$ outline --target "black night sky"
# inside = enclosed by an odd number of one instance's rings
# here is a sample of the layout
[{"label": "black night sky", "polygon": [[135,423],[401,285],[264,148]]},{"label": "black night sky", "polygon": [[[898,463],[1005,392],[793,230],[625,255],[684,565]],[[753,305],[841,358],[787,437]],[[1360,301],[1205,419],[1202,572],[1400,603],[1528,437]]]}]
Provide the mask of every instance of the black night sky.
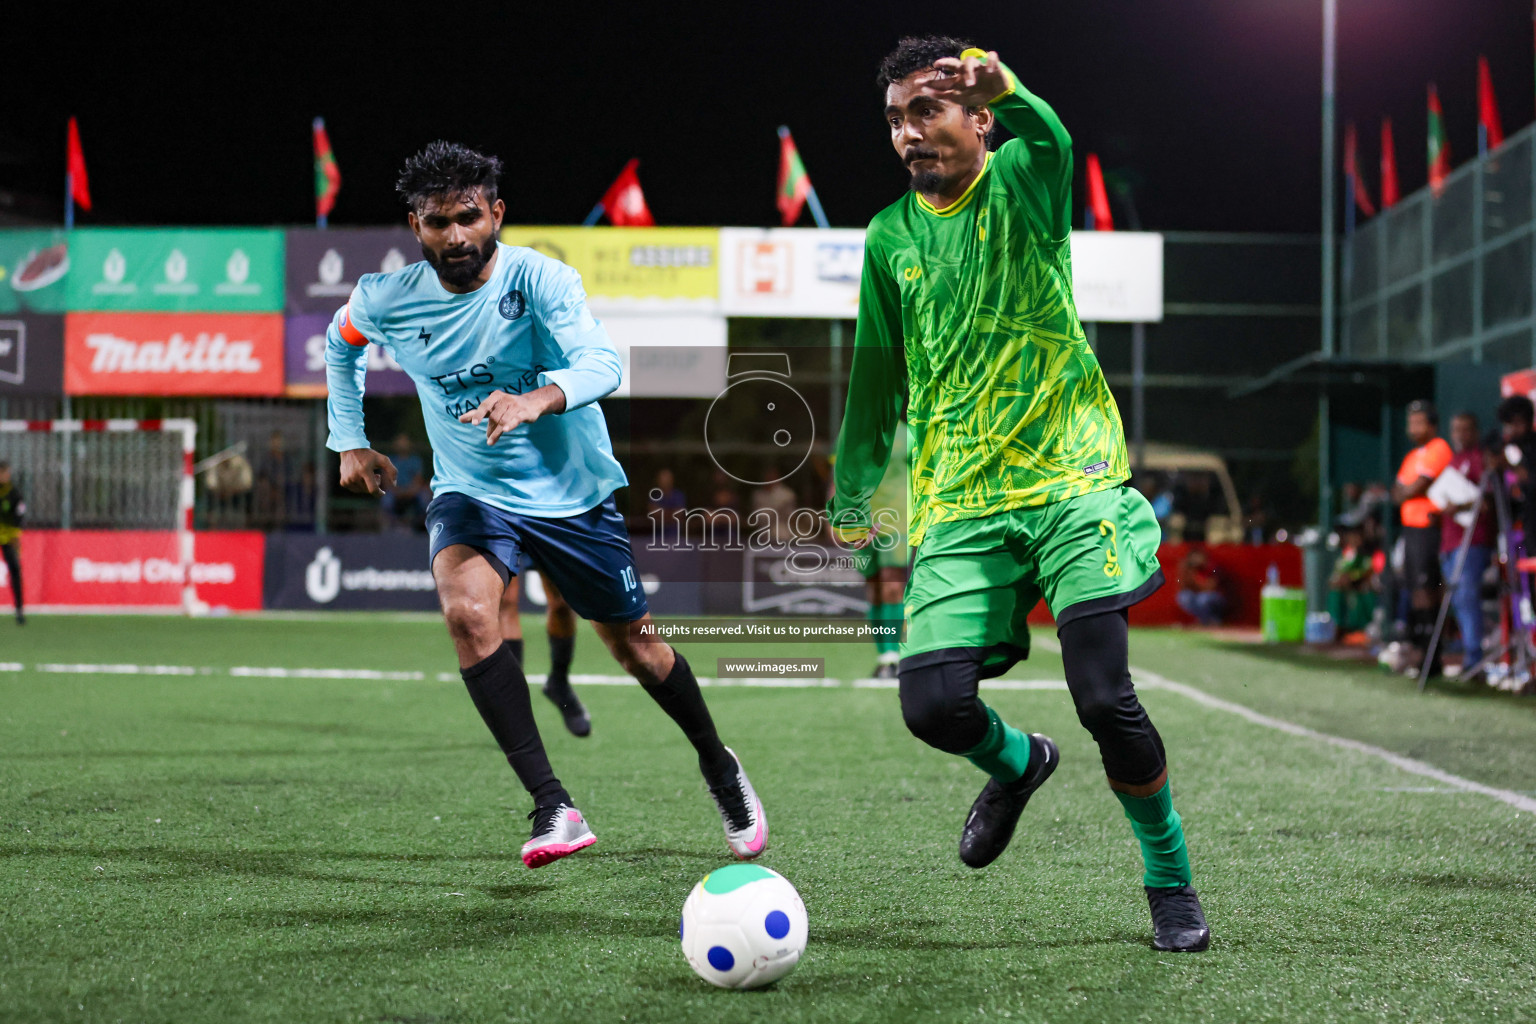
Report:
[{"label": "black night sky", "polygon": [[[39,215],[60,216],[65,119],[79,116],[96,208],[81,224],[292,224],[313,219],[310,119],[324,115],[344,178],[333,225],[379,224],[399,218],[391,181],[402,156],[435,136],[458,139],[498,153],[509,166],[504,188],[513,222],[579,222],[629,156],[641,158],[641,180],[659,224],[773,224],[777,124],[789,123],[833,224],[859,226],[904,189],[905,177],[888,146],[873,78],[877,61],[902,33],[936,31],[968,36],[1002,54],[1028,86],[1055,105],[1083,153],[1097,150],[1112,180],[1128,183],[1143,227],[1160,230],[1317,231],[1322,0],[1017,0],[1011,3],[523,4],[437,5],[403,13],[397,5],[200,5],[173,16],[160,6],[53,4],[8,33],[6,116],[0,120],[0,189],[30,197]],[[1476,151],[1475,57],[1488,55],[1507,133],[1533,120],[1531,0],[1340,0],[1339,112],[1358,122],[1373,195],[1379,115],[1393,116],[1403,192],[1425,182],[1425,84],[1439,83],[1455,164]],[[1117,200],[1115,213],[1123,227],[1130,208]]]}]

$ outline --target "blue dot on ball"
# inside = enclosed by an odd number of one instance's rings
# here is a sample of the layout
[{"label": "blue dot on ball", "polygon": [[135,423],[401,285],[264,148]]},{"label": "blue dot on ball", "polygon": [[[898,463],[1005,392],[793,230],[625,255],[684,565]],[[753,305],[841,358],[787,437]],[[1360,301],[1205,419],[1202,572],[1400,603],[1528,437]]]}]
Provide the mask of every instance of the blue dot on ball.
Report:
[{"label": "blue dot on ball", "polygon": [[773,939],[782,939],[787,935],[790,929],[790,920],[784,912],[775,909],[766,916],[764,925],[767,932]]},{"label": "blue dot on ball", "polygon": [[728,972],[734,965],[735,959],[732,953],[724,947],[719,945],[710,947],[707,953],[707,960],[711,967],[720,972]]},{"label": "blue dot on ball", "polygon": [[685,928],[684,920],[680,918],[679,929],[679,935],[680,941],[684,936],[684,926]]}]

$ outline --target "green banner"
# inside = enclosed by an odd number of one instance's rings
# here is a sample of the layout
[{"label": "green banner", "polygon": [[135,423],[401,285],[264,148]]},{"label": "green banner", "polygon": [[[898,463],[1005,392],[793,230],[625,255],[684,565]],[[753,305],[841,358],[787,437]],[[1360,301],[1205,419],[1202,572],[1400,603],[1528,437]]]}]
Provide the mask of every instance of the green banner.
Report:
[{"label": "green banner", "polygon": [[64,312],[66,291],[65,281],[70,265],[69,254],[65,232],[55,229],[0,230],[0,312]]},{"label": "green banner", "polygon": [[71,232],[69,243],[70,272],[67,278],[68,309],[79,311],[280,311],[284,304],[283,231],[277,230],[220,229],[84,229]]}]

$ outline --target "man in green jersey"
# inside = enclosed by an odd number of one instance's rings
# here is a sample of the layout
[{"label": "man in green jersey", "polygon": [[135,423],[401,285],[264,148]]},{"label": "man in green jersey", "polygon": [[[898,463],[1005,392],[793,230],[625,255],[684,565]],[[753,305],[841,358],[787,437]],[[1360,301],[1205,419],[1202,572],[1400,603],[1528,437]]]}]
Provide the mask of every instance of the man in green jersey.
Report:
[{"label": "man in green jersey", "polygon": [[[1163,743],[1138,700],[1129,676],[1126,610],[1164,582],[1155,557],[1161,532],[1146,500],[1132,487],[1119,413],[1075,313],[1069,251],[1072,169],[1071,140],[1051,108],[1024,88],[996,55],[947,37],[905,38],[883,62],[879,76],[892,143],[912,177],[912,191],[876,216],[867,231],[856,343],[830,513],[838,539],[861,546],[871,541],[870,499],[885,469],[904,402],[910,431],[910,541],[916,550],[905,599],[907,626],[899,668],[901,705],[908,728],[931,746],[966,757],[990,776],[961,830],[960,857],[971,867],[985,867],[1005,849],[1026,802],[1058,766],[1058,750],[1050,738],[1009,726],[977,696],[979,680],[1001,674],[1029,653],[1028,612],[1043,597],[1055,615],[1067,682],[1081,722],[1097,741],[1109,782],[1141,844],[1156,949],[1204,950],[1210,935],[1191,878],[1180,817],[1172,808]],[[1017,136],[991,153],[986,142],[997,122]]]}]

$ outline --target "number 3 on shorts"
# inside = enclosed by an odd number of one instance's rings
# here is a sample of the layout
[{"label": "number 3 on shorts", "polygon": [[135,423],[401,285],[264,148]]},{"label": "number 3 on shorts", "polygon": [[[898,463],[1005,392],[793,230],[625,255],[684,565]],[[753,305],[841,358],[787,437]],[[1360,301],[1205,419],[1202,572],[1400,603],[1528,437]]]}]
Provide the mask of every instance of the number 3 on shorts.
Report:
[{"label": "number 3 on shorts", "polygon": [[621,572],[621,579],[624,585],[625,591],[630,591],[635,589],[637,585],[634,568],[632,565],[624,568]]},{"label": "number 3 on shorts", "polygon": [[1124,574],[1119,562],[1118,549],[1117,529],[1114,523],[1108,520],[1099,520],[1098,529],[1101,536],[1108,538],[1108,544],[1106,548],[1106,559],[1103,571],[1107,577],[1119,577]]}]

